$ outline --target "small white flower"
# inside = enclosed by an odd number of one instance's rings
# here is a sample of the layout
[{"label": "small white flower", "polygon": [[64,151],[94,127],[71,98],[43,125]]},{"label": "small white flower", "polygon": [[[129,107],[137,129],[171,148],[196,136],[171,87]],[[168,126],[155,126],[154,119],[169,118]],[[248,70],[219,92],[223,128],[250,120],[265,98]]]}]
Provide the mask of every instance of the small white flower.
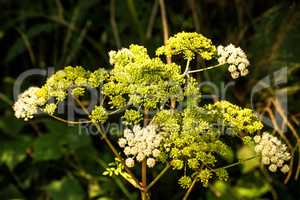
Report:
[{"label": "small white flower", "polygon": [[152,153],[151,149],[149,148],[147,148],[143,151],[146,156],[150,156]]},{"label": "small white flower", "polygon": [[284,162],[282,159],[279,159],[276,164],[278,167],[282,167]]},{"label": "small white flower", "polygon": [[286,161],[288,161],[291,157],[290,153],[286,152],[285,152],[283,156],[283,159]]},{"label": "small white flower", "polygon": [[222,54],[220,53],[224,52],[224,46],[220,45],[217,47],[217,50],[218,54]]},{"label": "small white flower", "polygon": [[131,154],[131,148],[129,147],[125,147],[124,150],[125,155],[127,155],[127,156]]},{"label": "small white flower", "polygon": [[128,139],[132,139],[134,136],[134,135],[130,129],[125,129],[123,135],[124,133],[124,137],[128,140]]},{"label": "small white flower", "polygon": [[262,138],[258,135],[255,135],[257,136],[253,136],[255,137],[253,138],[255,142],[255,143],[259,143],[261,139]]},{"label": "small white flower", "polygon": [[117,52],[112,50],[109,52],[109,63],[112,65],[116,64],[115,63],[115,56]]},{"label": "small white flower", "polygon": [[275,164],[271,164],[269,167],[269,170],[272,172],[276,172],[277,170],[277,166]]},{"label": "small white flower", "polygon": [[245,76],[248,75],[249,71],[248,69],[243,69],[245,70],[240,70],[241,76]]},{"label": "small white flower", "polygon": [[240,75],[239,72],[235,71],[231,73],[231,77],[234,79],[237,79],[239,76]]},{"label": "small white flower", "polygon": [[153,168],[155,166],[156,162],[154,158],[148,158],[146,162],[147,162],[147,166],[150,168]]},{"label": "small white flower", "polygon": [[289,167],[286,163],[281,169],[282,174],[283,173],[287,173],[289,171]]},{"label": "small white flower", "polygon": [[273,163],[277,163],[278,159],[278,157],[276,156],[272,156],[271,159],[272,164]]},{"label": "small white flower", "polygon": [[264,157],[266,156],[262,157],[262,163],[265,165],[269,165],[270,164],[270,160],[269,157]]},{"label": "small white flower", "polygon": [[232,73],[236,71],[237,69],[235,65],[231,65],[228,67],[228,71]]},{"label": "small white flower", "polygon": [[134,167],[134,165],[135,163],[133,158],[127,158],[125,161],[126,166],[130,168]]},{"label": "small white flower", "polygon": [[143,161],[145,157],[144,153],[140,152],[141,153],[138,153],[136,157],[137,161],[141,162],[142,161]]},{"label": "small white flower", "polygon": [[240,63],[238,66],[238,68],[241,72],[242,71],[246,69],[246,65],[244,63]]},{"label": "small white flower", "polygon": [[262,145],[256,145],[254,149],[256,153],[258,153],[262,151],[263,147]]},{"label": "small white flower", "polygon": [[218,58],[219,65],[220,64],[225,64],[226,62],[226,58],[225,57],[222,57]]},{"label": "small white flower", "polygon": [[128,141],[124,138],[120,138],[118,141],[119,146],[122,148],[124,148],[127,142]]},{"label": "small white flower", "polygon": [[161,152],[159,151],[161,150],[155,149],[152,151],[153,158],[154,156],[155,158],[159,157]]}]

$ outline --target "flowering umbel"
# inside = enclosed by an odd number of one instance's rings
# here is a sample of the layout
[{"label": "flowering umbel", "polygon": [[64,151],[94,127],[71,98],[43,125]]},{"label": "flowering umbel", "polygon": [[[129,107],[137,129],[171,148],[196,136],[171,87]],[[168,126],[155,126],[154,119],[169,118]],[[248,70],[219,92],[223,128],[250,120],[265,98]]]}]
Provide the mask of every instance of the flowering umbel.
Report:
[{"label": "flowering umbel", "polygon": [[289,170],[289,166],[284,163],[291,159],[291,154],[287,151],[287,146],[280,141],[277,137],[273,136],[266,132],[265,132],[261,135],[263,136],[256,135],[254,138],[255,144],[256,142],[255,150],[261,157],[262,164],[270,166],[267,168],[272,172],[276,172],[279,167],[283,173],[287,173]]},{"label": "flowering umbel", "polygon": [[239,77],[240,76],[246,76],[249,72],[247,68],[249,66],[249,62],[245,53],[241,48],[237,47],[236,48],[233,44],[227,45],[229,46],[224,47],[221,45],[217,47],[217,52],[219,57],[218,60],[219,64],[229,64],[228,70],[231,74],[232,78],[235,79]]},{"label": "flowering umbel", "polygon": [[35,87],[31,87],[19,95],[17,100],[13,106],[13,108],[15,112],[15,116],[18,118],[22,118],[26,121],[33,118],[34,116],[38,111],[38,98],[36,94],[36,92],[41,88]]},{"label": "flowering umbel", "polygon": [[[193,74],[219,67],[226,66],[234,79],[248,74],[249,62],[245,53],[242,49],[231,44],[225,47],[221,46],[216,47],[211,40],[198,33],[181,32],[170,38],[165,44],[156,50],[156,56],[150,57],[146,48],[140,45],[133,44],[126,48],[109,52],[110,65],[114,68],[109,72],[101,68],[93,72],[86,70],[80,66],[74,67],[68,66],[50,76],[44,85],[40,87],[31,87],[19,96],[13,107],[16,117],[26,120],[32,119],[39,110],[44,111],[52,117],[61,121],[74,124],[89,123],[94,125],[116,157],[116,163],[109,166],[105,173],[109,175],[120,175],[126,180],[144,193],[148,191],[147,182],[147,168],[154,168],[158,163],[174,170],[178,170],[181,176],[178,181],[181,187],[191,189],[198,180],[203,186],[207,187],[211,180],[220,180],[224,181],[228,179],[228,168],[235,165],[234,161],[234,150],[232,137],[239,138],[243,135],[250,141],[254,138],[256,145],[255,150],[261,158],[263,164],[268,165],[268,169],[274,173],[279,168],[284,174],[290,170],[286,163],[291,157],[286,146],[278,139],[268,133],[263,133],[262,136],[256,134],[263,129],[263,124],[253,111],[248,108],[242,108],[224,100],[205,105],[201,101],[200,82]],[[60,104],[66,102],[67,98],[73,98],[76,102],[85,112],[86,121],[69,121],[55,115]],[[108,134],[104,126],[108,124],[118,118],[126,128],[118,139],[118,144],[122,150],[120,154]],[[96,105],[91,101],[92,106],[87,107],[88,99],[91,95],[87,94],[87,88],[92,88],[100,94],[100,98]],[[182,56],[186,63],[184,67],[174,62],[170,63],[166,62],[162,55],[169,57]],[[141,162],[142,185],[131,169],[136,166],[136,162]],[[198,67],[192,65],[196,57],[202,60],[204,64],[213,63],[218,61],[218,65]],[[144,122],[150,123],[145,126],[140,126]],[[150,186],[158,180],[154,179]],[[224,162],[230,165],[223,166]],[[181,59],[171,59],[176,61]],[[159,174],[158,178],[163,175]]]},{"label": "flowering umbel", "polygon": [[160,155],[160,149],[159,151],[160,144],[162,140],[162,136],[157,131],[157,127],[151,124],[143,128],[142,129],[139,125],[135,125],[132,130],[127,127],[124,131],[123,137],[119,139],[118,143],[120,147],[124,149],[124,154],[129,157],[124,161],[128,167],[134,167],[134,159],[140,162],[146,159],[147,166],[151,168],[155,166],[157,159]]}]

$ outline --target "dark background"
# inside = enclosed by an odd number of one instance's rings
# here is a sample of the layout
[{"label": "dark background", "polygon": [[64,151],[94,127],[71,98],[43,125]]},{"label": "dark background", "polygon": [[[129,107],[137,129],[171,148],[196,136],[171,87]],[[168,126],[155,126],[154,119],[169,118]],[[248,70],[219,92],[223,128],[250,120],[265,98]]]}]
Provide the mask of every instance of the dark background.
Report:
[{"label": "dark background", "polygon": [[[79,127],[69,127],[45,117],[38,118],[27,123],[14,118],[12,106],[14,100],[12,94],[14,83],[19,74],[32,68],[45,69],[52,66],[57,70],[69,65],[79,65],[93,71],[99,67],[110,68],[107,51],[127,46],[132,43],[142,44],[149,49],[149,53],[153,55],[156,48],[163,44],[163,31],[158,0],[113,0],[109,1],[99,0],[0,0],[0,83],[0,199],[62,199],[66,200],[89,199],[136,199],[139,194],[120,178],[105,177],[101,175],[107,165],[113,158],[103,142],[94,135],[78,134]],[[287,83],[260,92],[255,101],[256,109],[262,111],[269,106],[267,102],[274,97],[274,91],[281,90],[288,93],[288,112],[286,116],[297,135],[299,135],[299,112],[300,24],[300,8],[296,1],[255,0],[251,1],[235,0],[165,0],[170,35],[183,31],[196,31],[212,39],[215,44],[227,44],[232,43],[243,48],[246,52],[251,63],[249,75],[237,81],[227,94],[225,98],[241,106],[249,106],[251,90],[259,80],[287,66]],[[299,199],[300,182],[295,180],[298,153],[296,151],[293,173],[288,183],[283,183],[285,177],[279,173],[274,175],[256,165],[247,164],[233,168],[230,172],[231,179],[228,183],[214,184],[205,189],[197,185],[192,194],[191,199]],[[176,173],[170,172],[154,189],[152,199],[180,199],[184,192],[176,183]],[[225,69],[208,71],[200,78],[218,83],[231,81]],[[41,85],[46,78],[36,76],[29,79],[22,85],[24,90],[31,85]],[[292,146],[297,144],[289,127],[285,133]],[[203,93],[210,93],[209,88],[203,88]],[[148,176],[153,176],[158,172],[154,171]],[[271,108],[276,110],[276,105]],[[111,135],[112,140],[116,137]]]}]

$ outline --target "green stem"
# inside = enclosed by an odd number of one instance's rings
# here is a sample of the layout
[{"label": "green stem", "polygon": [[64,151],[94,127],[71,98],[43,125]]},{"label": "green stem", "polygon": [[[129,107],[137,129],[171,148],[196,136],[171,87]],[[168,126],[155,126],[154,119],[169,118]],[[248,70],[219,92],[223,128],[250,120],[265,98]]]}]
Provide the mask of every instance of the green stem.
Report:
[{"label": "green stem", "polygon": [[90,123],[92,122],[88,120],[84,121],[74,121],[66,120],[57,116],[52,115],[48,115],[59,121],[69,124],[83,124]]},{"label": "green stem", "polygon": [[183,198],[183,200],[187,200],[187,199],[191,192],[197,181],[197,178],[199,177],[196,176],[193,181],[191,185],[185,194]]},{"label": "green stem", "polygon": [[140,186],[139,182],[135,176],[132,172],[126,165],[122,157],[121,157],[116,149],[110,141],[106,135],[104,129],[103,131],[103,127],[99,127],[101,126],[97,124],[93,124],[95,125],[98,132],[100,133],[101,139],[105,139],[104,140],[107,144],[115,156],[120,160],[126,171],[131,177],[134,181],[135,183],[135,187],[140,188],[138,189],[143,190],[143,187]]},{"label": "green stem", "polygon": [[188,74],[195,73],[204,71],[212,69],[225,65],[226,64],[216,64],[218,65],[211,66],[209,67],[196,70],[188,71],[185,73]]},{"label": "green stem", "polygon": [[214,171],[221,168],[226,169],[232,167],[233,167],[247,161],[251,160],[255,158],[257,158],[257,156],[253,156],[246,159],[240,160],[239,161],[225,166],[217,168],[212,171]]},{"label": "green stem", "polygon": [[187,60],[186,67],[184,73],[184,75],[188,75],[189,70],[190,60]]},{"label": "green stem", "polygon": [[149,191],[156,183],[168,170],[170,167],[169,162],[165,167],[155,178],[151,183],[147,186],[146,191]]},{"label": "green stem", "polygon": [[[139,182],[138,180],[130,169],[126,166],[125,162],[121,156],[120,156],[118,152],[114,146],[110,141],[106,135],[105,131],[104,131],[103,127],[98,124],[94,123],[98,132],[100,133],[101,139],[105,139],[104,140],[107,144],[115,156],[120,160],[126,171],[131,177],[134,180],[135,184],[134,186],[141,190],[142,192],[144,189],[144,188],[140,186]],[[78,98],[74,97],[75,100],[81,107],[86,113],[88,116],[89,114],[89,113],[87,109],[86,109]]]},{"label": "green stem", "polygon": [[[256,158],[258,156],[252,156],[254,157],[250,157],[246,159],[240,160],[237,162],[227,165],[223,167],[220,167],[212,170],[214,171],[221,168],[225,169],[228,168],[238,165],[246,161]],[[196,183],[198,178],[197,175],[196,175],[191,185],[185,194],[183,198],[183,200],[187,200],[187,199]]]}]

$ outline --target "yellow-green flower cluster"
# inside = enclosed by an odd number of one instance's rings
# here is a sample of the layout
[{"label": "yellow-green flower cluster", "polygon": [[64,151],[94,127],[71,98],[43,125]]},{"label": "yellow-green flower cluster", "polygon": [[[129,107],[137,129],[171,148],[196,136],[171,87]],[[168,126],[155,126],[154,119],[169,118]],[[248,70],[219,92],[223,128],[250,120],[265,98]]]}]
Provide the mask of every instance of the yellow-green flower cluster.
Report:
[{"label": "yellow-green flower cluster", "polygon": [[244,131],[244,132],[252,134],[253,133],[262,129],[263,128],[263,124],[262,123],[251,109],[246,109],[248,108],[243,109],[238,106],[234,105],[227,101],[219,101],[214,104],[210,104],[205,107],[208,112],[208,117],[211,117],[212,122],[213,121],[219,121],[219,123],[226,125],[233,134],[238,134]]},{"label": "yellow-green flower cluster", "polygon": [[122,49],[118,51],[110,51],[110,61],[114,66],[113,71],[112,69],[109,82],[104,85],[104,94],[110,98],[110,103],[112,107],[121,108],[127,105],[142,106],[147,109],[152,109],[157,107],[157,106],[166,102],[172,97],[178,95],[184,80],[182,75],[180,73],[180,66],[174,64],[164,64],[158,57],[154,58],[150,58],[145,48],[138,45],[130,45],[129,49]]},{"label": "yellow-green flower cluster", "polygon": [[[58,71],[49,77],[46,82],[41,88],[33,87],[30,88],[20,95],[14,106],[15,114],[17,118],[23,118],[26,120],[33,118],[33,115],[40,109],[50,115],[54,114],[59,103],[65,100],[69,93],[76,97],[84,95],[86,88],[89,87],[93,88],[98,87],[107,79],[108,75],[107,71],[101,68],[93,72],[92,73],[79,66],[75,67],[68,66],[63,69]],[[48,103],[49,100],[52,100],[52,103]]]},{"label": "yellow-green flower cluster", "polygon": [[[220,136],[219,130],[215,128],[213,123],[206,120],[207,117],[206,112],[202,107],[192,106],[185,109],[181,112],[163,110],[157,113],[154,118],[154,123],[158,124],[161,129],[161,134],[164,135],[163,146],[163,150],[164,154],[163,159],[169,160],[172,167],[177,170],[188,169],[192,171],[199,171],[204,166],[214,167],[217,161],[217,155],[229,160],[231,156],[231,151],[230,147],[220,140],[219,136]],[[204,176],[208,174],[203,172],[199,178],[205,185],[208,179],[210,179],[212,174],[217,174],[211,170],[209,176]],[[189,179],[185,177],[179,181],[180,185],[184,187],[188,187]]]},{"label": "yellow-green flower cluster", "polygon": [[63,101],[71,90],[72,95],[79,96],[83,95],[86,87],[98,87],[105,80],[107,76],[107,72],[103,69],[99,69],[92,73],[79,66],[75,67],[68,66],[63,69],[56,72],[56,73],[49,77],[46,83],[37,94],[40,97],[45,99],[44,103],[51,98],[55,98],[59,102]]},{"label": "yellow-green flower cluster", "polygon": [[202,35],[195,32],[181,32],[168,39],[165,45],[157,49],[156,54],[159,55],[163,55],[170,56],[182,54],[186,60],[190,60],[194,59],[196,55],[199,55],[202,59],[207,60],[211,60],[214,56],[216,52],[216,47],[213,45],[211,40],[207,38]]},{"label": "yellow-green flower cluster", "polygon": [[[62,102],[66,98],[69,91],[71,91],[76,88],[81,87],[79,88],[86,87],[88,78],[90,73],[85,70],[84,68],[80,67],[72,67],[68,66],[70,67],[66,67],[62,70],[58,71],[47,79],[46,83],[37,94],[40,97],[45,99],[45,103],[51,98],[56,98],[54,99],[58,102]],[[78,90],[74,92],[78,95]]]},{"label": "yellow-green flower cluster", "polygon": [[280,141],[277,137],[273,136],[266,132],[265,132],[261,135],[263,136],[256,135],[254,138],[255,144],[256,142],[255,150],[257,153],[261,155],[261,160],[262,164],[267,165],[269,165],[268,169],[272,172],[276,172],[279,167],[283,173],[287,173],[289,171],[289,167],[287,164],[283,164],[289,160],[290,160],[291,156],[289,152],[287,150],[287,146]]},{"label": "yellow-green flower cluster", "polygon": [[94,71],[95,72],[90,73],[89,77],[87,81],[88,82],[88,86],[92,88],[96,88],[100,86],[102,86],[100,85],[104,83],[103,82],[107,79],[109,74],[108,73],[105,69],[101,68],[98,69]]},{"label": "yellow-green flower cluster", "polygon": [[192,180],[190,176],[182,176],[178,181],[179,185],[183,188],[185,189],[189,188],[192,183]]},{"label": "yellow-green flower cluster", "polygon": [[107,112],[103,106],[95,106],[90,115],[89,116],[89,117],[93,123],[97,124],[98,123],[103,123],[108,119],[108,115]]},{"label": "yellow-green flower cluster", "polygon": [[187,105],[190,106],[196,105],[198,104],[201,97],[200,91],[198,83],[195,78],[191,77],[189,77],[187,81],[186,87],[184,89],[184,96],[187,97],[186,102],[187,100]]},{"label": "yellow-green flower cluster", "polygon": [[131,109],[128,110],[127,109],[123,117],[123,118],[125,122],[123,123],[128,124],[138,124],[142,119],[142,114],[138,111]]}]

